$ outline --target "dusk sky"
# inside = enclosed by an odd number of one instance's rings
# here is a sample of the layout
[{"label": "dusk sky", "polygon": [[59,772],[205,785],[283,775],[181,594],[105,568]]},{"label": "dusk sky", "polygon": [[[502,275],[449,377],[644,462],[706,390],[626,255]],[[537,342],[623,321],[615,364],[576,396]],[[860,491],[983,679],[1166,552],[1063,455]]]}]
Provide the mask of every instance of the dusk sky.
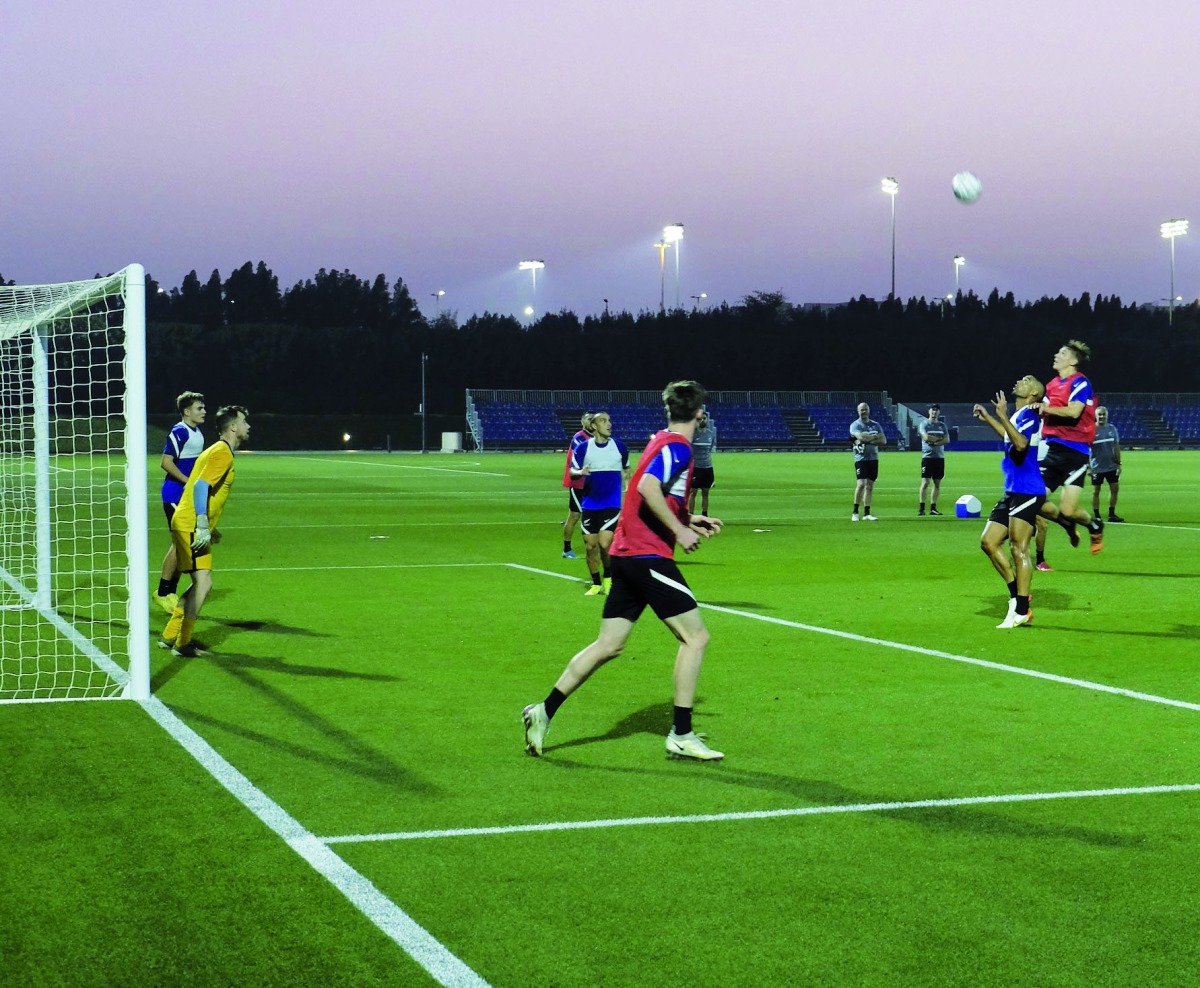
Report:
[{"label": "dusk sky", "polygon": [[[0,274],[23,284],[70,280],[140,262],[166,287],[263,259],[286,288],[323,268],[404,279],[423,311],[433,314],[433,291],[461,320],[479,311],[558,310],[657,309],[661,293],[658,240],[664,223],[684,223],[678,298],[735,303],[752,290],[782,290],[792,302],[828,302],[889,293],[891,208],[879,180],[896,176],[897,295],[934,297],[954,290],[953,256],[963,254],[962,290],[1013,292],[1019,300],[1088,291],[1146,304],[1169,296],[1170,248],[1158,228],[1167,218],[1190,218],[1194,230],[1176,241],[1175,291],[1190,302],[1200,294],[1200,133],[1194,72],[1200,15],[1196,0],[994,2],[989,4],[676,0],[509,4],[480,0],[348,0],[342,4],[213,0],[201,4],[8,0],[0,50],[5,188]],[[979,175],[984,195],[971,207],[954,200],[950,179],[961,169]],[[521,258],[545,259],[534,300]],[[666,304],[676,299],[675,260],[666,254]]]}]

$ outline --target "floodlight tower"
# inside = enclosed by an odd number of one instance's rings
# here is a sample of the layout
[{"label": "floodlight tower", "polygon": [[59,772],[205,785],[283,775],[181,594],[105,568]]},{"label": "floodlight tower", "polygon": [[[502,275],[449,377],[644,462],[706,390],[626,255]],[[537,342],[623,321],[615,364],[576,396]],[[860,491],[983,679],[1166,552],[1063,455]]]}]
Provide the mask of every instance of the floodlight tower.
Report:
[{"label": "floodlight tower", "polygon": [[440,318],[440,299],[447,293],[443,290],[438,290],[438,291],[430,293],[435,299],[435,318]]},{"label": "floodlight tower", "polygon": [[895,200],[899,188],[897,180],[893,177],[885,177],[881,182],[882,191],[890,196],[891,200],[891,285],[890,298],[895,298],[895,270],[896,240],[896,223]]},{"label": "floodlight tower", "polygon": [[694,303],[694,312],[698,310],[699,304],[708,297],[706,292],[702,292],[698,294],[690,296]]},{"label": "floodlight tower", "polygon": [[660,253],[660,312],[665,312],[665,250],[673,245],[664,238],[653,245]]},{"label": "floodlight tower", "polygon": [[965,263],[965,258],[961,255],[955,255],[953,260],[955,276],[955,297],[957,298],[959,292],[960,278],[959,273],[961,268]]},{"label": "floodlight tower", "polygon": [[675,251],[676,271],[676,308],[681,308],[680,283],[680,254],[681,244],[684,234],[684,227],[682,223],[673,223],[664,227],[662,238],[664,242],[673,246]]},{"label": "floodlight tower", "polygon": [[[532,280],[533,299],[532,300],[535,307],[536,305],[536,292],[537,272],[545,268],[545,260],[537,259],[523,260],[519,262],[518,269],[522,271],[526,270],[530,271]],[[527,307],[526,314],[532,315],[534,307]]]},{"label": "floodlight tower", "polygon": [[1173,324],[1173,311],[1175,300],[1174,278],[1175,272],[1175,238],[1182,235],[1186,235],[1188,231],[1188,219],[1173,219],[1160,224],[1160,231],[1163,238],[1170,240],[1171,250],[1171,263],[1169,313],[1169,324]]}]

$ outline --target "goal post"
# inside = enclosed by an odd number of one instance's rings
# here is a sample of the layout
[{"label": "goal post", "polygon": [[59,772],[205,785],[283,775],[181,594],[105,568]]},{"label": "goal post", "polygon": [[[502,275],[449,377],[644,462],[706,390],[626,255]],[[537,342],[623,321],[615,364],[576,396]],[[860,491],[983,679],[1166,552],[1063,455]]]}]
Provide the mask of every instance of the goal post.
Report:
[{"label": "goal post", "polygon": [[147,436],[145,396],[145,273],[141,265],[132,265],[108,277],[53,285],[0,286],[0,702],[116,698],[146,699],[149,695]]}]

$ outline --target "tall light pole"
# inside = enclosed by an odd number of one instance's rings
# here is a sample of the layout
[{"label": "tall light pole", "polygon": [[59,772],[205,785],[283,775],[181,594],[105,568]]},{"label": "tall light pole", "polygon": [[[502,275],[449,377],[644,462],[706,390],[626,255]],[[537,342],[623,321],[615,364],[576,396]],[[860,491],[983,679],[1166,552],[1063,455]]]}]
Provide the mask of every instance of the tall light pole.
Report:
[{"label": "tall light pole", "polygon": [[959,273],[962,266],[965,262],[965,258],[961,255],[955,255],[953,259],[955,278],[955,297],[957,298],[959,291],[959,283],[960,285]]},{"label": "tall light pole", "polygon": [[654,247],[660,252],[660,312],[665,312],[665,251],[672,245],[664,239],[654,244]]},{"label": "tall light pole", "polygon": [[680,254],[681,244],[684,234],[684,227],[682,223],[674,223],[663,227],[663,241],[673,246],[675,251],[676,271],[676,308],[681,308],[680,283]]},{"label": "tall light pole", "polygon": [[1175,302],[1174,276],[1175,272],[1175,238],[1182,235],[1186,235],[1188,231],[1188,219],[1172,219],[1161,224],[1160,231],[1163,238],[1170,240],[1171,250],[1171,287],[1169,303],[1169,325],[1173,323],[1173,310]]},{"label": "tall light pole", "polygon": [[423,454],[426,452],[426,418],[427,414],[426,393],[426,369],[427,357],[426,353],[422,352],[421,357],[421,450]]},{"label": "tall light pole", "polygon": [[527,308],[527,314],[531,315],[536,305],[536,292],[537,272],[545,268],[545,260],[537,259],[523,260],[519,262],[518,269],[522,271],[526,270],[530,271],[532,279],[533,300],[533,306]]},{"label": "tall light pole", "polygon": [[893,177],[885,177],[881,182],[882,191],[890,196],[891,200],[891,285],[890,298],[895,298],[895,266],[896,244],[896,223],[895,200],[899,188],[897,180]]},{"label": "tall light pole", "polygon": [[435,297],[435,318],[440,318],[440,299],[447,293],[443,290],[438,290],[438,291],[431,293],[431,297]]},{"label": "tall light pole", "polygon": [[700,302],[707,298],[707,293],[703,292],[699,294],[690,296],[694,301],[694,312],[698,310]]}]

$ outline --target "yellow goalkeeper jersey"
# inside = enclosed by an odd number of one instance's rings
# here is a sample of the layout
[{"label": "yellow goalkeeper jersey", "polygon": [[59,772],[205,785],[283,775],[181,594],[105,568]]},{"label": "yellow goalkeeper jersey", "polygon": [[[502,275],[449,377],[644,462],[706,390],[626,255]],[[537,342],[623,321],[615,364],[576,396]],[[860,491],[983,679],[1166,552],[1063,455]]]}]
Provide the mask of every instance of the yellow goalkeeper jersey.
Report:
[{"label": "yellow goalkeeper jersey", "polygon": [[171,528],[177,531],[189,533],[195,530],[197,514],[194,498],[194,490],[197,480],[205,480],[209,485],[209,496],[206,511],[210,528],[216,528],[235,478],[234,452],[225,440],[219,440],[200,454],[193,467],[171,522]]}]

